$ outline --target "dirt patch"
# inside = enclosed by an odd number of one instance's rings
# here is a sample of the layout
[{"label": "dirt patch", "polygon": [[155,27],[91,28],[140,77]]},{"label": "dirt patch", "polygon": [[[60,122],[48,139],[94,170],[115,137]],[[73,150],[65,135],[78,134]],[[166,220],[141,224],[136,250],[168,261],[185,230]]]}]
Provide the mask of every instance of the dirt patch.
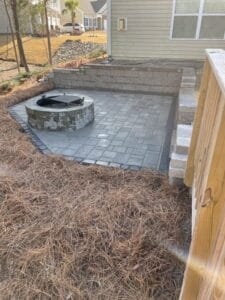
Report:
[{"label": "dirt patch", "polygon": [[[18,74],[17,66],[16,62],[8,61],[6,61],[0,60],[0,83],[5,81],[14,79]],[[36,66],[32,65],[29,65],[30,70],[31,72],[36,71],[37,71],[41,70],[41,67]],[[25,72],[25,69],[23,68],[21,68],[21,72]]]},{"label": "dirt patch", "polygon": [[[155,299],[178,299],[184,267],[167,249],[167,244],[174,247],[187,247],[188,239],[184,241],[184,229],[190,218],[190,202],[187,192],[169,186],[166,176],[149,172],[131,172],[95,166],[91,167],[84,166],[56,157],[48,157],[39,153],[31,143],[29,137],[22,133],[16,122],[12,120],[7,111],[7,106],[38,93],[43,88],[37,84],[26,91],[22,90],[7,97],[0,97],[0,221],[0,299],[105,299],[109,300],[124,299],[134,300]],[[43,90],[50,89],[46,85]]]}]

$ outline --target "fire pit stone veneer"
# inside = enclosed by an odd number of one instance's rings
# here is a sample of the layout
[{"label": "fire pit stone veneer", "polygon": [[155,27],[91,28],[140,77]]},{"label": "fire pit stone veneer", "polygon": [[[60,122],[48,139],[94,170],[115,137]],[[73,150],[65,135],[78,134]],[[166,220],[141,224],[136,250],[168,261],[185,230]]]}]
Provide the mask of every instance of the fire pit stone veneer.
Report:
[{"label": "fire pit stone veneer", "polygon": [[[28,117],[28,122],[31,127],[42,130],[50,130],[55,131],[70,130],[74,131],[83,128],[94,120],[94,102],[92,98],[86,96],[74,94],[56,93],[55,95],[46,93],[46,94],[39,97],[33,99],[26,104],[26,109]],[[43,104],[43,100],[47,99],[46,103]]]}]

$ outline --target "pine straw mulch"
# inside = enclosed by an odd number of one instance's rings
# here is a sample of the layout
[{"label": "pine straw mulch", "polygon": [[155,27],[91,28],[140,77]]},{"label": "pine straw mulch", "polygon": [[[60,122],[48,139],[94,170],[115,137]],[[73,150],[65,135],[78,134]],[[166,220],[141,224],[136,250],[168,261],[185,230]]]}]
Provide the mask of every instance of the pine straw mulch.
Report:
[{"label": "pine straw mulch", "polygon": [[131,172],[95,166],[87,167],[56,157],[48,157],[39,153],[31,143],[29,139],[7,112],[7,106],[39,93],[43,89],[49,89],[32,83],[27,91],[20,91],[0,99],[0,299],[67,299],[113,300],[178,299],[184,267],[167,249],[166,244],[180,247],[184,245],[183,229],[190,218],[190,202],[187,192],[170,187],[165,176],[149,172]]}]

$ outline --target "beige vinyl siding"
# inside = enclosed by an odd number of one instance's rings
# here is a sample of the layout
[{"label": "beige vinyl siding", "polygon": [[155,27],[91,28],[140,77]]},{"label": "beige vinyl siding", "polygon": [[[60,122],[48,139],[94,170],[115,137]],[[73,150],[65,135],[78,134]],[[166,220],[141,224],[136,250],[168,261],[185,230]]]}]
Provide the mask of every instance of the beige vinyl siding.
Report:
[{"label": "beige vinyl siding", "polygon": [[[209,48],[225,48],[225,41],[221,40],[170,40],[170,34],[173,6],[173,0],[112,0],[112,56],[117,59],[145,59],[154,58],[177,59],[203,59],[205,56],[204,49]],[[120,17],[127,17],[128,31],[117,31],[117,19]]]}]

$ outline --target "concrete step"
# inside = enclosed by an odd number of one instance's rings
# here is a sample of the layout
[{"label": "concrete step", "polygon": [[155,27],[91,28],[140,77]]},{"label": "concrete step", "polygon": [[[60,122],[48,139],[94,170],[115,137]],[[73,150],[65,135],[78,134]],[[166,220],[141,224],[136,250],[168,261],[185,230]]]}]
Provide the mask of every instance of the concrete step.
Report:
[{"label": "concrete step", "polygon": [[188,153],[191,141],[192,131],[193,128],[192,125],[190,125],[178,124],[177,129],[177,134],[175,152],[178,154],[187,155]]},{"label": "concrete step", "polygon": [[172,154],[175,150],[176,140],[176,129],[174,129],[172,133],[171,141],[170,148],[170,157],[169,155],[170,159],[172,158]]},{"label": "concrete step", "polygon": [[191,139],[193,127],[192,125],[180,124],[178,124],[177,129],[177,137],[186,138],[187,138]]},{"label": "concrete step", "polygon": [[196,73],[194,68],[184,68],[183,71],[181,86],[179,93],[179,100],[177,116],[178,122],[176,134],[176,138],[174,150],[172,153],[171,158],[169,172],[169,179],[171,184],[182,184],[185,173],[186,166],[188,158],[188,154],[191,142],[192,131],[193,129],[191,124],[193,123],[197,102],[195,98],[196,77]]},{"label": "concrete step", "polygon": [[190,68],[187,67],[183,68],[183,77],[195,77],[196,76],[196,72],[194,68]]},{"label": "concrete step", "polygon": [[195,98],[195,95],[192,89],[191,88],[189,93],[186,91],[190,89],[181,89],[181,91],[179,95],[179,99],[178,116],[178,123],[183,124],[192,124],[194,120],[195,113],[197,105],[197,102]]},{"label": "concrete step", "polygon": [[184,138],[177,138],[177,141],[175,149],[176,153],[179,154],[187,155],[189,150],[190,144],[190,139]]},{"label": "concrete step", "polygon": [[171,158],[171,160],[170,164],[171,168],[180,169],[181,169],[185,170],[186,168],[187,161],[188,157],[187,155],[178,154],[173,152]]},{"label": "concrete step", "polygon": [[194,76],[183,76],[182,78],[182,82],[185,83],[191,83],[195,84],[196,80],[196,77]]},{"label": "concrete step", "polygon": [[181,84],[181,88],[184,87],[195,88],[196,84],[196,74],[195,69],[191,68],[184,68],[183,71],[182,81]]},{"label": "concrete step", "polygon": [[178,185],[183,184],[183,180],[185,175],[185,170],[183,169],[178,168],[174,168],[170,166],[169,171],[169,178],[170,184],[174,184]]},{"label": "concrete step", "polygon": [[184,87],[195,88],[195,84],[197,83],[193,82],[185,82],[187,81],[183,82],[182,80],[181,85],[181,87]]}]

